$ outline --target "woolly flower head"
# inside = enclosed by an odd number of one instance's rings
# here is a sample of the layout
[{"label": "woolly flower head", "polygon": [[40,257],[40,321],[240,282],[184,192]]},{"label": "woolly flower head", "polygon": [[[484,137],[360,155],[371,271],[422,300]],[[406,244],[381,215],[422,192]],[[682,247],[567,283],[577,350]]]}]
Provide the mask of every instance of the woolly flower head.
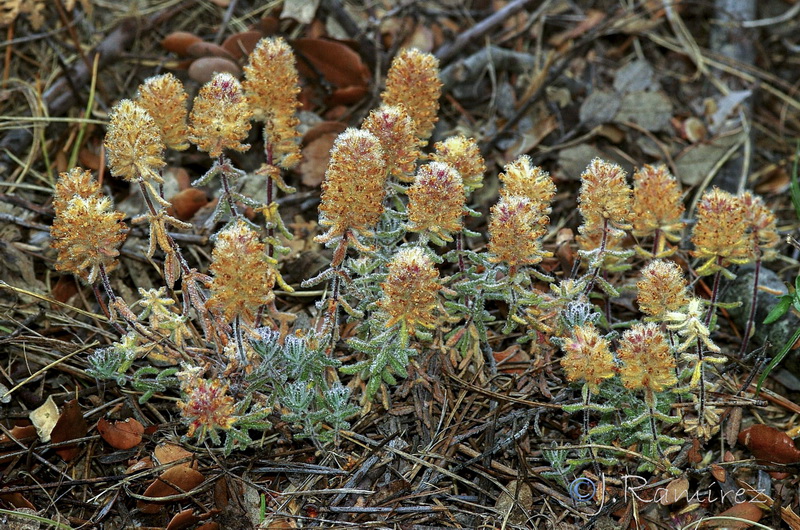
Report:
[{"label": "woolly flower head", "polygon": [[184,150],[189,147],[187,118],[188,114],[187,105],[188,98],[183,85],[172,73],[147,78],[139,88],[137,103],[145,109],[151,115],[160,131],[162,139],[166,147],[177,150]]},{"label": "woolly flower head", "polygon": [[85,170],[79,167],[74,167],[68,171],[60,173],[58,182],[56,184],[53,200],[53,206],[56,216],[60,215],[66,208],[69,202],[75,195],[85,199],[91,197],[101,197],[102,195],[99,183],[92,175],[91,171]]},{"label": "woolly flower head", "polygon": [[228,322],[239,316],[252,323],[255,313],[259,307],[272,301],[274,297],[272,290],[276,279],[275,273],[267,258],[266,247],[259,239],[257,233],[244,221],[240,220],[217,235],[212,255],[210,270],[213,276],[211,287],[212,296],[207,302],[207,307],[222,314]]},{"label": "woolly flower head", "polygon": [[201,441],[208,433],[213,437],[217,436],[216,429],[228,430],[235,424],[236,420],[234,416],[235,411],[233,398],[228,393],[228,387],[217,380],[210,380],[199,378],[192,378],[190,385],[184,385],[185,399],[177,403],[184,419],[190,423],[187,434],[190,438],[196,434]]},{"label": "woolly flower head", "polygon": [[404,49],[393,60],[389,69],[386,80],[386,88],[382,95],[383,102],[388,105],[402,105],[414,123],[417,136],[424,144],[431,135],[438,117],[439,101],[442,84],[439,78],[439,66],[438,61],[433,55],[414,49]]},{"label": "woolly flower head", "polygon": [[609,349],[609,341],[601,336],[593,323],[587,323],[574,327],[571,336],[563,340],[561,348],[566,354],[561,360],[561,365],[565,372],[567,380],[571,382],[584,381],[592,391],[596,391],[601,383],[605,380],[611,378],[615,375],[615,369],[613,357]]},{"label": "woolly flower head", "polygon": [[386,168],[383,151],[377,137],[366,131],[351,128],[338,135],[331,151],[329,163],[322,186],[321,203],[319,207],[320,225],[329,227],[327,232],[317,238],[318,242],[326,242],[343,235],[350,230],[367,231],[378,222],[383,211],[383,199],[385,195]]},{"label": "woolly flower head", "polygon": [[706,275],[725,270],[730,264],[742,264],[748,262],[751,256],[751,244],[747,232],[748,227],[742,201],[737,197],[716,187],[704,194],[697,206],[696,221],[692,234],[692,242],[696,248],[690,253],[706,262],[696,270],[698,275]]},{"label": "woolly flower head", "polygon": [[633,206],[632,222],[633,226],[633,234],[639,237],[644,237],[654,234],[658,229],[669,241],[679,241],[684,224],[681,219],[685,209],[682,201],[680,185],[677,180],[668,170],[664,164],[657,166],[646,165],[634,173]]},{"label": "woolly flower head", "polygon": [[670,351],[666,338],[659,325],[652,323],[644,324],[638,323],[624,333],[617,348],[617,355],[624,365],[620,370],[623,385],[631,390],[647,389],[654,392],[660,392],[675,385],[677,381],[675,374],[675,357]]},{"label": "woolly flower head", "polygon": [[450,137],[441,142],[437,142],[434,146],[434,153],[430,156],[433,161],[445,163],[454,167],[461,176],[465,190],[469,193],[483,186],[483,176],[486,170],[485,162],[474,139],[460,135]]},{"label": "woolly flower head", "polygon": [[775,214],[764,203],[761,197],[745,191],[740,198],[745,214],[745,220],[750,238],[752,259],[759,257],[764,261],[774,259],[777,255],[775,248],[780,242],[780,237],[777,231]]},{"label": "woolly flower head", "polygon": [[584,223],[579,229],[581,233],[587,233],[603,227],[606,221],[612,227],[620,229],[629,229],[629,217],[632,206],[631,190],[626,181],[626,172],[618,165],[597,158],[592,160],[581,176],[582,183],[579,194],[578,203],[578,208],[584,219]]},{"label": "woolly flower head", "polygon": [[542,211],[543,215],[549,214],[552,200],[556,192],[556,187],[548,173],[537,166],[533,166],[530,157],[526,155],[522,155],[504,167],[504,172],[499,174],[499,179],[503,182],[503,186],[500,190],[500,196],[525,196],[535,204],[543,204]]},{"label": "woolly flower head", "polygon": [[460,175],[452,166],[439,162],[432,162],[419,168],[416,175],[414,185],[409,188],[407,193],[409,198],[408,209],[408,214],[411,225],[409,231],[420,231],[427,230],[447,240],[451,239],[447,232],[457,232],[462,229],[465,200],[465,194]]},{"label": "woolly flower head", "polygon": [[112,174],[128,181],[151,180],[163,182],[157,171],[167,164],[162,157],[165,146],[159,129],[151,115],[143,107],[125,98],[112,108],[107,132],[104,143],[106,149],[108,164]]},{"label": "woolly flower head", "polygon": [[413,174],[416,162],[420,155],[419,145],[415,133],[414,124],[402,106],[381,105],[378,109],[373,110],[362,123],[362,129],[374,134],[379,140],[386,158],[387,171],[389,175],[403,182],[413,181]]},{"label": "woolly flower head", "polygon": [[536,206],[529,198],[522,196],[508,196],[500,198],[499,202],[491,208],[488,229],[490,240],[488,244],[488,248],[491,255],[488,259],[493,262],[505,262],[509,267],[512,275],[521,266],[536,264],[552,254],[542,251],[540,238],[546,234],[548,218],[537,211]]},{"label": "woolly flower head", "polygon": [[435,322],[434,310],[437,303],[437,294],[441,287],[438,280],[439,274],[432,261],[419,246],[399,250],[388,265],[389,273],[385,281],[381,285],[383,296],[379,303],[380,308],[389,316],[386,327],[394,325],[399,322],[403,323],[411,334],[416,326],[432,328]]},{"label": "woolly flower head", "polygon": [[298,128],[299,120],[296,116],[296,110],[300,105],[297,97],[300,91],[294,55],[291,48],[283,38],[263,38],[250,55],[248,65],[244,66],[245,79],[242,85],[247,95],[254,119],[265,122],[265,140],[277,165],[286,169],[293,167],[301,160]]},{"label": "woolly flower head", "polygon": [[118,265],[119,248],[125,238],[124,231],[127,227],[121,222],[123,214],[112,209],[111,200],[104,196],[91,196],[85,198],[76,194],[56,217],[51,229],[52,245],[58,252],[58,258],[54,268],[64,270],[83,277],[90,285],[95,282],[102,268],[109,272]]},{"label": "woolly flower head", "polygon": [[637,284],[638,293],[637,298],[640,310],[653,320],[663,322],[667,313],[679,311],[688,304],[690,298],[685,277],[680,267],[674,261],[660,260],[652,260],[642,271],[642,278]]},{"label": "woolly flower head", "polygon": [[202,151],[208,152],[210,157],[219,157],[226,148],[242,152],[248,150],[250,146],[241,142],[246,139],[251,126],[249,121],[252,116],[252,111],[237,79],[229,73],[218,73],[202,87],[195,99],[189,119],[190,140]]}]

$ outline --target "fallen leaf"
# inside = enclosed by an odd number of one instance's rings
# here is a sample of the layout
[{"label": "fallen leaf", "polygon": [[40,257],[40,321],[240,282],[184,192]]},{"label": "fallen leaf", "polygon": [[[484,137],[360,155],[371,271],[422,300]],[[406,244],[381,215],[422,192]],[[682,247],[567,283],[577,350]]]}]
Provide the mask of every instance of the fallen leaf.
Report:
[{"label": "fallen leaf", "polygon": [[188,56],[188,49],[191,45],[202,41],[201,38],[191,33],[183,31],[176,31],[166,36],[161,42],[161,46],[168,51],[183,56]]},{"label": "fallen leaf", "polygon": [[[180,464],[173,467],[167,470],[146,489],[143,496],[153,498],[161,498],[180,494],[181,493],[176,487],[186,492],[193,490],[203,482],[204,476],[199,472],[184,464]],[[151,514],[159,513],[165,503],[176,502],[172,500],[160,502],[156,501],[145,501],[141,500],[137,502],[137,506],[142,513]]]},{"label": "fallen leaf", "polygon": [[723,467],[716,464],[711,464],[710,469],[711,473],[718,482],[725,482],[727,475],[726,471]]},{"label": "fallen leaf", "polygon": [[493,352],[493,356],[498,366],[499,372],[510,374],[521,374],[525,372],[527,365],[530,361],[530,356],[522,348],[519,344],[515,344],[502,351],[497,352]]},{"label": "fallen leaf", "polygon": [[282,19],[292,19],[301,24],[309,24],[314,20],[320,1],[318,0],[293,0],[289,2],[284,2],[280,17]]},{"label": "fallen leaf", "polygon": [[672,101],[664,92],[655,92],[637,91],[625,94],[622,98],[619,110],[614,118],[614,122],[621,123],[630,122],[638,125],[648,131],[654,132],[668,130],[673,111]]},{"label": "fallen leaf", "polygon": [[173,196],[170,200],[172,206],[168,208],[167,213],[174,216],[183,221],[190,221],[197,211],[209,203],[209,198],[205,191],[197,188],[187,188]]},{"label": "fallen leaf", "polygon": [[116,421],[112,423],[103,418],[98,421],[97,428],[104,440],[115,449],[125,450],[131,449],[141,443],[144,430],[142,424],[133,418],[129,418],[123,421]]},{"label": "fallen leaf", "polygon": [[302,38],[294,41],[292,45],[298,55],[298,69],[302,75],[308,79],[315,79],[321,74],[325,80],[339,89],[344,89],[350,87],[361,87],[366,89],[371,76],[369,70],[355,51],[344,43],[329,39],[316,39]]},{"label": "fallen leaf", "polygon": [[40,407],[30,412],[29,418],[36,429],[37,434],[42,442],[46,443],[50,441],[52,432],[55,427],[58,420],[58,408],[50,395],[47,399]]},{"label": "fallen leaf", "polygon": [[244,56],[249,56],[263,37],[262,32],[253,30],[232,34],[223,41],[222,46],[233,58],[238,59]]},{"label": "fallen leaf", "polygon": [[125,474],[131,474],[143,471],[155,467],[153,462],[150,457],[146,457],[139,460],[132,464],[126,469]]},{"label": "fallen leaf", "polygon": [[590,9],[586,11],[586,17],[573,28],[557,34],[550,38],[548,42],[555,47],[559,47],[567,41],[573,39],[582,35],[591,29],[596,26],[606,18],[606,12],[600,10]]},{"label": "fallen leaf", "polygon": [[189,457],[193,456],[192,453],[177,445],[164,443],[157,446],[154,452],[154,456],[160,465],[164,465]]},{"label": "fallen leaf", "polygon": [[339,122],[322,122],[308,130],[303,139],[303,147],[301,151],[303,158],[298,168],[303,185],[310,187],[317,187],[322,183],[330,158],[330,151],[337,136],[347,128],[346,124]]},{"label": "fallen leaf", "polygon": [[0,499],[16,508],[25,508],[35,510],[35,506],[20,493],[18,492],[14,492],[12,493],[0,493]]},{"label": "fallen leaf", "polygon": [[241,69],[236,63],[229,59],[221,57],[204,57],[193,61],[189,69],[189,77],[198,82],[204,84],[211,80],[216,73],[226,72],[231,74],[237,76],[241,73]]},{"label": "fallen leaf", "polygon": [[508,523],[515,525],[524,525],[528,520],[527,512],[531,510],[533,503],[532,491],[529,485],[523,482],[514,480],[509,483],[506,488],[507,491],[502,491],[496,502],[496,509],[503,515],[508,514]]},{"label": "fallen leaf", "polygon": [[[51,441],[54,443],[59,443],[83,437],[88,433],[88,425],[84,418],[77,400],[75,399],[64,404],[63,409],[59,418],[51,433]],[[58,455],[65,461],[70,461],[79,455],[80,449],[77,445],[69,445],[60,447],[55,450]]]},{"label": "fallen leaf", "polygon": [[676,169],[676,174],[684,185],[689,186],[699,185],[718,163],[727,154],[730,149],[744,140],[744,133],[740,132],[736,134],[728,134],[717,137],[705,142],[692,145],[675,159]]},{"label": "fallen leaf", "polygon": [[667,484],[664,495],[659,495],[659,503],[663,506],[671,505],[688,496],[689,480],[685,477],[679,477]]},{"label": "fallen leaf", "polygon": [[756,424],[741,431],[738,437],[738,441],[750,450],[757,460],[780,464],[790,464],[800,462],[800,451],[796,447],[793,440],[780,430],[761,424]]},{"label": "fallen leaf", "polygon": [[197,58],[210,57],[218,57],[233,60],[234,56],[229,51],[223,47],[214,43],[204,41],[200,41],[192,44],[186,49],[189,56]]},{"label": "fallen leaf", "polygon": [[165,530],[183,530],[195,524],[201,520],[200,517],[195,514],[193,508],[188,508],[176,514],[170,521]]},{"label": "fallen leaf", "polygon": [[[748,520],[746,521],[758,522],[763,515],[762,511],[756,504],[749,502],[741,502],[718,514],[716,518],[723,518],[727,517]],[[745,522],[730,520],[725,520],[711,521],[700,526],[708,528],[724,528],[729,530],[738,529],[736,530],[750,528],[752,525]]]}]

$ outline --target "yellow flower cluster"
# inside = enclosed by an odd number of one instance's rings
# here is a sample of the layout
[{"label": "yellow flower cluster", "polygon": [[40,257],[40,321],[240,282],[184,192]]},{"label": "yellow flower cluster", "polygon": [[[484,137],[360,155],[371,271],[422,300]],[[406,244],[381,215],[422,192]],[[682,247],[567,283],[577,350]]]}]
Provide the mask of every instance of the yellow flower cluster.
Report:
[{"label": "yellow flower cluster", "polygon": [[469,193],[483,186],[483,176],[486,170],[485,162],[474,139],[460,135],[450,137],[441,142],[437,142],[434,146],[434,152],[431,156],[431,160],[448,164],[455,168],[461,177],[465,191]]},{"label": "yellow flower cluster", "polygon": [[623,385],[630,390],[636,390],[647,389],[654,392],[660,392],[675,385],[677,381],[675,374],[675,357],[671,352],[666,338],[659,325],[652,323],[644,324],[638,323],[624,333],[617,348],[617,355],[623,364],[620,373]]},{"label": "yellow flower cluster", "polygon": [[435,325],[434,311],[437,304],[437,293],[441,288],[438,271],[429,257],[418,247],[400,249],[389,264],[389,273],[385,281],[381,285],[383,296],[379,303],[380,308],[389,316],[386,328],[401,322],[412,335],[416,326],[431,328]]},{"label": "yellow flower cluster", "polygon": [[208,432],[218,429],[226,430],[231,428],[236,422],[233,398],[228,393],[228,387],[217,380],[212,381],[200,378],[193,378],[190,385],[185,385],[183,390],[186,394],[185,401],[179,401],[178,405],[182,416],[189,421],[187,436],[192,437],[197,431],[200,439],[204,438]]},{"label": "yellow flower cluster", "polygon": [[385,155],[388,175],[397,179],[402,182],[409,182],[413,180],[413,174],[417,160],[420,156],[419,144],[415,135],[414,123],[402,107],[383,105],[377,109],[373,110],[362,123],[362,129],[375,135],[379,140]]},{"label": "yellow flower cluster", "polygon": [[491,208],[488,229],[490,240],[488,244],[488,248],[491,255],[488,260],[495,263],[504,262],[509,266],[509,273],[512,277],[519,267],[536,264],[553,254],[543,251],[540,239],[546,232],[547,216],[542,216],[530,199],[522,196],[503,197]]},{"label": "yellow flower cluster", "polygon": [[745,210],[741,199],[718,188],[714,188],[704,194],[697,206],[696,215],[697,221],[692,234],[692,242],[696,248],[690,254],[705,261],[695,272],[701,276],[723,271],[731,264],[744,264],[751,260],[752,248],[749,236]]},{"label": "yellow flower cluster", "polygon": [[183,150],[189,148],[187,119],[188,115],[187,104],[188,97],[182,83],[172,73],[168,73],[146,79],[139,88],[139,92],[136,102],[150,114],[161,133],[161,138],[168,149]]},{"label": "yellow flower cluster", "polygon": [[604,380],[614,377],[616,372],[613,357],[610,351],[608,340],[601,336],[595,326],[590,322],[573,328],[571,337],[564,339],[561,347],[565,354],[561,361],[561,365],[565,372],[567,380],[571,382],[585,381],[591,391],[596,391]]},{"label": "yellow flower cluster", "polygon": [[257,233],[244,221],[240,220],[218,234],[214,246],[210,268],[213,278],[211,285],[212,296],[207,302],[207,308],[222,314],[227,321],[232,321],[237,315],[251,323],[259,307],[272,301],[274,297],[272,289],[276,279],[275,273],[267,258],[266,247],[259,239]]},{"label": "yellow flower cluster", "polygon": [[51,228],[52,245],[58,252],[58,258],[55,265],[56,269],[70,272],[84,278],[90,285],[95,282],[103,268],[107,273],[118,265],[119,248],[125,239],[124,231],[127,227],[121,222],[124,215],[120,212],[114,211],[110,199],[104,196],[96,196],[82,197],[75,194],[58,213]]},{"label": "yellow flower cluster", "polygon": [[267,150],[274,164],[285,169],[293,168],[301,159],[299,140],[300,134],[297,128],[300,122],[296,115],[296,110],[300,105],[297,97],[300,91],[294,55],[291,48],[283,38],[263,38],[250,55],[248,65],[244,66],[245,79],[242,86],[247,96],[255,120],[265,122],[264,134]]},{"label": "yellow flower cluster", "polygon": [[73,197],[78,196],[83,198],[98,197],[102,196],[100,185],[89,170],[85,170],[79,167],[74,167],[68,171],[61,173],[55,187],[53,202],[53,206],[56,216],[60,215],[66,208],[68,203]]},{"label": "yellow flower cluster", "polygon": [[652,260],[642,271],[642,278],[637,284],[638,293],[637,298],[640,310],[653,320],[659,322],[664,322],[667,313],[679,311],[689,303],[690,299],[687,282],[681,269],[675,262],[664,260]]},{"label": "yellow flower cluster", "polygon": [[387,75],[386,88],[382,95],[382,99],[385,104],[402,106],[414,122],[416,135],[424,145],[431,135],[435,124],[438,119],[439,101],[442,84],[439,78],[439,68],[438,61],[433,55],[414,49],[407,49],[401,51],[393,60]]},{"label": "yellow flower cluster", "polygon": [[112,108],[105,141],[108,165],[113,175],[131,182],[142,180],[147,181],[164,182],[157,171],[166,165],[163,156],[165,146],[161,136],[161,131],[152,117],[144,108],[125,98]]},{"label": "yellow flower cluster", "polygon": [[242,152],[248,150],[250,146],[241,142],[247,138],[251,125],[252,110],[238,80],[229,73],[217,73],[211,80],[203,86],[194,100],[193,107],[189,117],[190,140],[202,151],[206,152],[212,157],[220,157],[225,149],[231,149]]},{"label": "yellow flower cluster", "polygon": [[384,210],[383,201],[385,194],[386,168],[383,151],[377,137],[366,131],[350,128],[345,131],[337,138],[331,151],[330,160],[322,186],[321,203],[319,207],[320,225],[329,228],[326,233],[317,237],[316,241],[324,243],[341,236],[351,230],[366,232],[377,223]]},{"label": "yellow flower cluster", "polygon": [[464,188],[458,171],[450,165],[439,162],[432,162],[419,168],[416,175],[414,185],[408,189],[408,214],[410,222],[409,230],[416,232],[427,230],[448,241],[452,239],[448,232],[457,232],[462,229],[465,200]]},{"label": "yellow flower cluster", "polygon": [[[633,204],[632,222],[633,226],[633,234],[638,237],[647,237],[659,232],[669,241],[676,242],[680,240],[684,224],[681,219],[685,209],[682,201],[680,185],[677,180],[669,171],[664,164],[656,166],[646,165],[634,173]],[[659,239],[657,246],[663,247],[663,239]],[[660,253],[663,249],[657,249],[656,253]]]},{"label": "yellow flower cluster", "polygon": [[556,187],[550,175],[540,167],[533,165],[529,156],[523,155],[504,166],[504,172],[499,174],[499,178],[503,183],[503,187],[499,190],[502,197],[515,196],[527,197],[534,204],[541,204],[542,215],[550,214],[550,205],[556,192]]},{"label": "yellow flower cluster", "polygon": [[620,166],[596,158],[590,162],[587,168],[581,176],[582,183],[579,194],[578,203],[578,208],[584,220],[583,225],[578,229],[585,237],[594,232],[601,232],[605,223],[612,227],[619,229],[630,229],[629,218],[632,207],[632,192],[626,181],[626,173]]},{"label": "yellow flower cluster", "polygon": [[752,260],[759,259],[766,261],[773,259],[778,255],[775,248],[780,242],[780,237],[777,230],[775,216],[771,209],[767,208],[761,197],[745,191],[740,197],[745,214],[745,221],[748,227],[748,232],[750,237],[751,255]]}]

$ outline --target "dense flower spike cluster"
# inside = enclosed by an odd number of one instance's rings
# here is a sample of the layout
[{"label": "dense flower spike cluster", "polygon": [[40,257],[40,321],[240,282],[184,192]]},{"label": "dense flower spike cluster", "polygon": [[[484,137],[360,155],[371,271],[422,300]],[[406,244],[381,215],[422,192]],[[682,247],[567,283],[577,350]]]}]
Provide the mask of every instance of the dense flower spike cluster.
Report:
[{"label": "dense flower spike cluster", "polygon": [[266,256],[266,247],[259,239],[255,231],[244,221],[240,220],[218,234],[215,243],[210,268],[213,278],[211,285],[212,296],[207,303],[209,309],[221,313],[228,322],[238,316],[249,322],[253,321],[255,314],[259,307],[272,301],[274,296],[272,291],[275,281],[275,273]]},{"label": "dense flower spike cluster", "polygon": [[775,248],[780,242],[780,237],[777,230],[775,214],[765,206],[762,198],[745,191],[740,197],[750,238],[751,260],[769,261],[777,256]]},{"label": "dense flower spike cluster", "polygon": [[593,232],[601,232],[606,221],[610,227],[624,230],[630,228],[629,220],[632,207],[632,192],[626,181],[626,173],[620,166],[598,159],[593,159],[581,177],[581,185],[578,201],[578,208],[584,220],[583,224],[579,229],[581,233],[586,236]]},{"label": "dense flower spike cluster", "polygon": [[588,322],[581,325],[574,327],[569,338],[564,339],[561,347],[565,354],[561,361],[561,365],[568,381],[575,382],[584,381],[592,391],[596,392],[602,382],[613,377],[616,373],[613,357],[609,348],[609,341],[600,335],[594,324]]},{"label": "dense flower spike cluster", "polygon": [[490,240],[487,247],[492,255],[488,258],[495,263],[506,263],[512,273],[522,266],[538,264],[543,258],[552,254],[543,250],[540,239],[547,231],[546,225],[547,217],[542,216],[530,199],[520,196],[501,197],[499,202],[491,208],[488,229]]},{"label": "dense flower spike cluster", "polygon": [[408,189],[408,214],[410,223],[409,230],[416,232],[428,230],[446,241],[451,239],[449,232],[457,232],[462,229],[465,200],[464,188],[458,171],[450,165],[439,162],[432,162],[419,168],[416,175],[414,185]]},{"label": "dense flower spike cluster", "polygon": [[100,185],[89,170],[85,170],[79,167],[75,167],[66,172],[60,173],[54,192],[53,202],[53,206],[56,216],[60,215],[66,208],[70,200],[76,196],[86,199],[92,197],[98,197],[102,196]]},{"label": "dense flower spike cluster", "polygon": [[249,149],[250,145],[242,143],[247,137],[251,127],[252,110],[238,80],[229,73],[218,73],[207,83],[202,88],[194,100],[193,107],[189,117],[190,140],[201,150],[215,158],[221,156],[226,148],[241,152]]},{"label": "dense flower spike cluster", "polygon": [[657,324],[653,323],[643,324],[637,323],[623,334],[616,351],[618,357],[623,364],[620,373],[623,385],[630,390],[648,389],[654,392],[660,392],[673,386],[678,382],[675,373],[675,356],[671,353],[666,337]]},{"label": "dense flower spike cluster", "polygon": [[248,65],[244,67],[245,79],[242,85],[253,113],[253,119],[265,122],[264,137],[274,165],[286,169],[294,167],[301,160],[299,141],[300,132],[296,129],[300,122],[296,115],[296,110],[300,105],[297,97],[300,91],[294,55],[291,48],[283,38],[262,39],[251,54]]},{"label": "dense flower spike cluster", "polygon": [[319,207],[320,225],[328,227],[328,231],[316,239],[320,242],[327,242],[352,230],[363,232],[372,228],[378,221],[384,210],[383,199],[385,195],[386,169],[383,152],[379,140],[369,132],[351,128],[345,131],[337,138],[331,151],[330,160],[322,186],[321,203]]},{"label": "dense flower spike cluster", "polygon": [[189,423],[187,436],[191,437],[196,434],[201,441],[207,434],[218,429],[226,430],[231,428],[235,423],[233,399],[228,393],[228,386],[217,380],[210,380],[199,378],[192,378],[191,384],[187,384],[183,390],[186,394],[185,399],[177,403],[182,415]]},{"label": "dense flower spike cluster", "polygon": [[82,277],[90,284],[94,283],[103,269],[108,272],[118,266],[119,247],[125,239],[124,231],[126,227],[122,222],[123,214],[112,209],[111,199],[103,196],[91,196],[86,198],[75,195],[57,215],[51,229],[52,245],[58,252],[58,259],[55,266],[57,270],[67,271]]},{"label": "dense flower spike cluster", "polygon": [[[636,237],[649,237],[658,233],[671,242],[679,242],[684,225],[681,219],[685,209],[682,201],[680,185],[677,180],[668,170],[664,164],[656,166],[646,165],[634,173],[632,232]],[[656,246],[663,247],[663,239],[657,236]],[[658,248],[655,253],[659,253],[664,249]]]},{"label": "dense flower spike cluster", "polygon": [[692,232],[692,242],[696,248],[690,254],[705,261],[696,271],[698,275],[707,275],[726,270],[729,265],[748,263],[751,255],[751,244],[747,233],[748,227],[742,200],[732,194],[716,188],[704,193],[697,206],[696,217],[697,221]]},{"label": "dense flower spike cluster", "polygon": [[146,79],[139,88],[139,92],[136,102],[150,114],[161,133],[162,139],[167,148],[178,150],[184,150],[189,147],[188,136],[189,132],[187,122],[188,115],[187,104],[188,97],[182,83],[172,73],[168,73]]},{"label": "dense flower spike cluster", "polygon": [[544,171],[539,166],[533,166],[530,157],[526,155],[522,155],[505,166],[503,172],[499,174],[499,178],[503,185],[500,190],[501,197],[518,196],[527,197],[545,215],[550,214],[550,205],[556,192],[556,187],[548,172]]},{"label": "dense flower spike cluster", "polygon": [[437,294],[440,289],[439,274],[432,261],[420,247],[412,247],[399,250],[388,265],[389,273],[385,281],[381,285],[383,296],[379,303],[380,307],[389,317],[385,325],[389,327],[401,322],[412,335],[416,327],[431,328],[435,325],[434,311],[437,304]]},{"label": "dense flower spike cluster", "polygon": [[642,277],[637,284],[638,293],[637,299],[640,310],[653,320],[659,322],[663,322],[668,312],[678,312],[689,303],[690,299],[687,282],[680,267],[675,262],[664,260],[653,260],[642,271]]},{"label": "dense flower spike cluster", "polygon": [[403,182],[412,182],[417,160],[421,154],[415,132],[414,123],[402,107],[396,106],[383,105],[377,109],[373,110],[362,123],[362,129],[371,133],[378,138],[383,149],[386,160],[386,166],[389,176]]},{"label": "dense flower spike cluster", "polygon": [[162,182],[158,171],[166,165],[163,154],[165,148],[159,127],[151,116],[144,108],[126,99],[119,102],[111,111],[105,142],[108,164],[112,174],[131,182],[140,180]]},{"label": "dense flower spike cluster", "polygon": [[416,49],[407,49],[400,52],[393,60],[386,79],[386,88],[382,95],[382,99],[385,104],[402,106],[414,122],[416,135],[424,145],[433,132],[435,123],[438,119],[439,100],[442,84],[439,78],[439,69],[438,60],[431,54],[422,52]]},{"label": "dense flower spike cluster", "polygon": [[430,155],[433,161],[449,164],[457,170],[461,177],[465,191],[469,193],[483,186],[483,176],[486,170],[485,162],[474,139],[460,135],[451,137],[434,145],[434,152]]}]

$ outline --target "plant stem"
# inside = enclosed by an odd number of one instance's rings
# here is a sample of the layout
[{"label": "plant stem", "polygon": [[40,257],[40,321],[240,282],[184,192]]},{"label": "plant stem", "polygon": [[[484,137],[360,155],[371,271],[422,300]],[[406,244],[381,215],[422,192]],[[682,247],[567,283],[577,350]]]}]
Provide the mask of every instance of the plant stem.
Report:
[{"label": "plant stem", "polygon": [[[107,306],[103,300],[102,295],[96,283],[91,285],[93,290],[94,294],[103,313],[105,315],[109,322],[120,335],[125,335],[126,331],[120,324],[113,319],[109,311]],[[104,274],[104,272],[100,274]]]},{"label": "plant stem", "polygon": [[[719,289],[721,274],[721,270],[719,270],[715,273],[711,295],[709,302],[709,308],[706,317],[705,325],[709,327],[713,318],[713,315],[715,311],[715,307],[717,300]],[[718,256],[717,260],[717,264],[721,265],[722,258]]]},{"label": "plant stem", "polygon": [[739,356],[742,357],[745,353],[747,349],[754,321],[755,316],[761,264],[760,256],[755,262],[754,269],[753,289],[750,308],[748,318],[744,332],[741,346],[739,352]]},{"label": "plant stem", "polygon": [[588,296],[592,289],[595,280],[601,268],[607,243],[608,231],[608,219],[604,219],[600,246],[598,250],[597,259],[598,261],[584,290],[584,295]]}]

